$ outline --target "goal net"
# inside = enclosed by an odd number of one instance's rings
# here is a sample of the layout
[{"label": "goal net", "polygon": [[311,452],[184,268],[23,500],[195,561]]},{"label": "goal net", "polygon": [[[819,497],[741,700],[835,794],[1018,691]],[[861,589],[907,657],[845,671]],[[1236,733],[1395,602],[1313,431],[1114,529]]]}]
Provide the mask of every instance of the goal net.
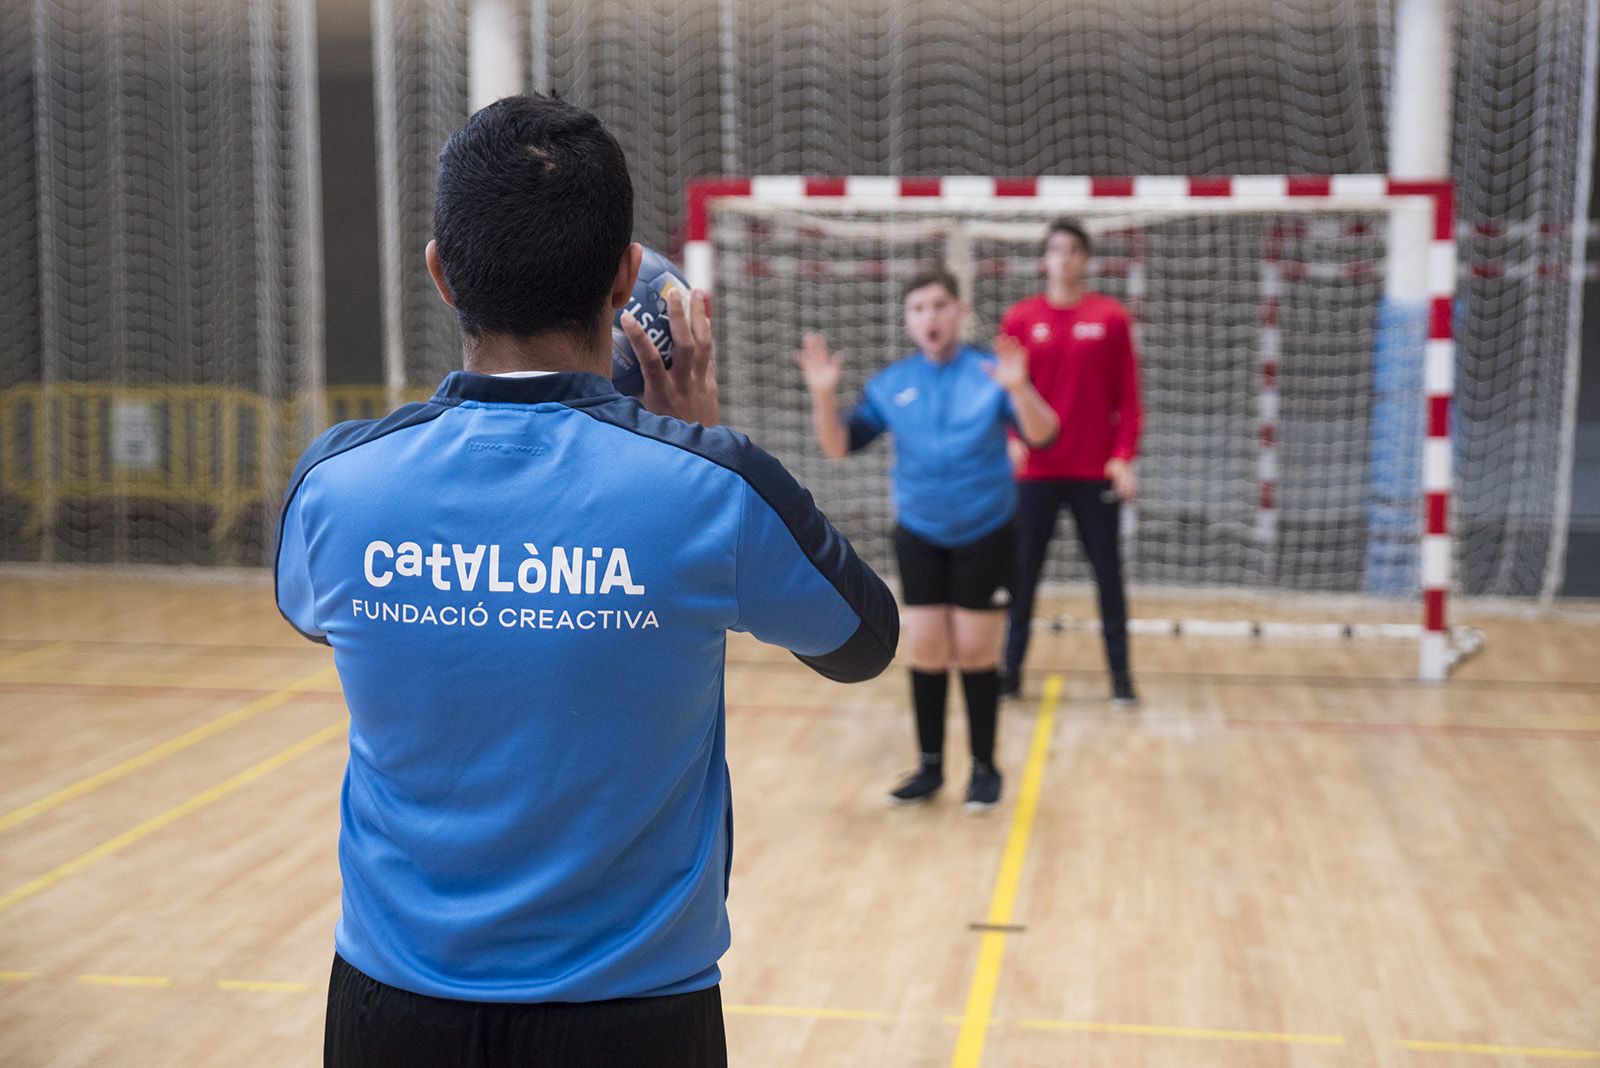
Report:
[{"label": "goal net", "polygon": [[[691,194],[687,266],[693,279],[714,291],[725,418],[783,460],[814,492],[825,510],[876,567],[891,568],[890,449],[876,448],[838,464],[826,460],[812,438],[808,396],[791,356],[804,332],[818,330],[847,358],[841,403],[851,404],[866,379],[906,351],[898,287],[918,266],[940,261],[953,271],[973,309],[966,336],[988,347],[1008,306],[1041,288],[1039,251],[1048,221],[1064,214],[1083,222],[1095,245],[1091,287],[1123,301],[1134,314],[1146,416],[1139,468],[1142,495],[1125,522],[1125,556],[1131,581],[1146,586],[1281,592],[1360,595],[1364,604],[1401,610],[1423,622],[1378,630],[1420,640],[1424,675],[1442,678],[1453,655],[1444,603],[1456,569],[1449,529],[1451,347],[1449,331],[1455,267],[1447,185],[1410,186],[1361,176],[1332,179],[1046,179],[842,180],[767,178],[700,183]],[[1073,538],[1055,540],[1044,581],[1063,584],[1088,577]]]}]

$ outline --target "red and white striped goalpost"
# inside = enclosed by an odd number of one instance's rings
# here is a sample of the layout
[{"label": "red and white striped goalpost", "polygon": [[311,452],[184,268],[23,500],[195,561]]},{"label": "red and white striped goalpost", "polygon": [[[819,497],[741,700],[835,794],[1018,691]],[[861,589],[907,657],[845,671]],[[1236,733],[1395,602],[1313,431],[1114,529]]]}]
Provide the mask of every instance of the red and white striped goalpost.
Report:
[{"label": "red and white striped goalpost", "polygon": [[[1426,412],[1422,459],[1423,529],[1420,546],[1421,623],[1419,676],[1426,681],[1444,680],[1456,655],[1449,638],[1448,597],[1452,566],[1451,499],[1453,476],[1451,417],[1455,361],[1452,320],[1457,274],[1453,187],[1449,181],[1397,179],[1379,175],[1328,176],[1140,177],[837,177],[769,176],[699,179],[688,186],[684,268],[692,285],[709,289],[713,278],[712,207],[720,200],[743,197],[778,207],[840,209],[854,203],[877,210],[949,210],[953,213],[1011,209],[1028,200],[1043,212],[1068,214],[1093,208],[1142,208],[1224,213],[1333,211],[1384,212],[1430,224],[1405,230],[1430,233],[1426,247],[1391,249],[1389,269],[1414,273],[1412,291],[1426,294],[1430,309],[1423,378]],[[1270,252],[1263,257],[1260,338],[1261,538],[1272,538],[1276,517],[1277,298],[1283,282],[1281,271]]]}]

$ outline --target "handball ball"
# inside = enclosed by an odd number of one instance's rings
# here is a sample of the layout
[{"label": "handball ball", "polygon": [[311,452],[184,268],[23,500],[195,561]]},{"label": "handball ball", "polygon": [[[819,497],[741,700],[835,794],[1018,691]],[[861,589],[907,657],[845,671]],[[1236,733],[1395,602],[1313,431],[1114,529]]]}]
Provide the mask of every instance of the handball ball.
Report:
[{"label": "handball ball", "polygon": [[631,313],[657,348],[667,366],[671,367],[673,343],[668,313],[667,295],[674,289],[678,290],[687,310],[690,288],[685,278],[671,261],[655,250],[646,247],[643,252],[639,274],[628,301],[616,314],[613,321],[612,370],[614,387],[622,394],[637,397],[642,395],[645,382],[632,346],[620,325],[623,314]]}]

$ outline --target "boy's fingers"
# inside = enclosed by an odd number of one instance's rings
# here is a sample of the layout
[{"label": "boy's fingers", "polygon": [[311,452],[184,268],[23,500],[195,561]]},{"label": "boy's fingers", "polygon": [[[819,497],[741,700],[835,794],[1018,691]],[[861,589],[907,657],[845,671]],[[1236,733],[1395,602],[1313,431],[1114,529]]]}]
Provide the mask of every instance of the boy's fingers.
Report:
[{"label": "boy's fingers", "polygon": [[666,370],[664,362],[658,350],[645,331],[631,313],[624,313],[621,319],[621,326],[633,349],[645,382],[658,388],[666,379]]},{"label": "boy's fingers", "polygon": [[709,296],[704,290],[696,289],[687,294],[685,311],[689,322],[690,335],[694,341],[692,369],[696,375],[706,376],[714,364],[714,343],[709,316]]},{"label": "boy's fingers", "polygon": [[667,293],[667,307],[671,336],[674,340],[674,369],[681,374],[688,374],[697,357],[695,338],[690,328],[689,313],[683,291],[675,287]]},{"label": "boy's fingers", "polygon": [[697,345],[709,353],[713,344],[713,335],[710,321],[709,296],[704,290],[695,289],[691,297],[691,329]]}]

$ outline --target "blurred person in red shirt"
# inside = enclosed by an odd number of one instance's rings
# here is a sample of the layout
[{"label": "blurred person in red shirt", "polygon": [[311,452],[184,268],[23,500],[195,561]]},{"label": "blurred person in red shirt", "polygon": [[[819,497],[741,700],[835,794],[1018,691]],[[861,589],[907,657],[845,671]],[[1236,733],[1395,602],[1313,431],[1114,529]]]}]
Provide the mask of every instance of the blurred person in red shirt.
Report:
[{"label": "blurred person in red shirt", "polygon": [[1029,373],[1036,387],[1060,418],[1058,439],[1047,448],[1033,449],[1014,437],[1011,447],[1018,486],[1016,578],[1008,618],[1003,693],[1018,696],[1039,579],[1062,507],[1069,509],[1096,582],[1113,701],[1130,706],[1137,701],[1130,670],[1120,536],[1121,506],[1136,499],[1138,485],[1134,470],[1142,422],[1138,367],[1130,313],[1120,302],[1085,287],[1092,246],[1086,230],[1075,220],[1057,219],[1047,229],[1042,259],[1046,290],[1016,303],[1004,316],[999,333],[1016,339],[1027,349]]}]

